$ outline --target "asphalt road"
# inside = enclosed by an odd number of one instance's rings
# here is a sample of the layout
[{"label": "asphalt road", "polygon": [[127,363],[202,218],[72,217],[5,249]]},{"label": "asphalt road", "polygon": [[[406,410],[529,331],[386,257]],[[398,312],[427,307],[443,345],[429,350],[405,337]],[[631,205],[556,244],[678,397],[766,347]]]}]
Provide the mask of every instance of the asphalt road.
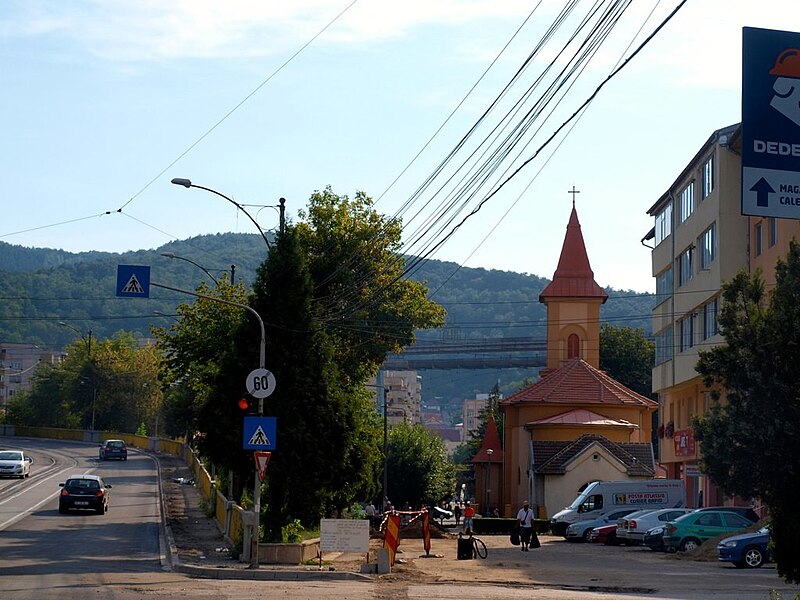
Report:
[{"label": "asphalt road", "polygon": [[[98,461],[96,446],[41,440],[6,439],[1,443],[5,447],[15,445],[28,451],[34,459],[30,478],[25,480],[0,479],[0,596],[15,598],[42,598],[43,590],[62,590],[75,586],[102,584],[125,573],[150,573],[160,570],[160,513],[157,472],[154,459],[131,450],[127,461]],[[58,512],[59,483],[74,473],[92,473],[100,475],[113,486],[106,515],[97,515],[90,511],[74,511],[63,515]]]}]

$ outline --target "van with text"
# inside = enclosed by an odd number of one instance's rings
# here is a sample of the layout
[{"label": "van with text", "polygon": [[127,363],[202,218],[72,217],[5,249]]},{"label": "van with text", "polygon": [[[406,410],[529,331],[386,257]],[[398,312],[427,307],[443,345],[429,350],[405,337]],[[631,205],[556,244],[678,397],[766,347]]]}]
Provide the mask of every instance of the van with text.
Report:
[{"label": "van with text", "polygon": [[575,522],[599,518],[611,512],[628,507],[636,510],[686,507],[686,492],[683,480],[654,479],[650,480],[598,481],[588,484],[571,504],[551,517],[551,532],[555,535],[564,535],[568,526]]}]

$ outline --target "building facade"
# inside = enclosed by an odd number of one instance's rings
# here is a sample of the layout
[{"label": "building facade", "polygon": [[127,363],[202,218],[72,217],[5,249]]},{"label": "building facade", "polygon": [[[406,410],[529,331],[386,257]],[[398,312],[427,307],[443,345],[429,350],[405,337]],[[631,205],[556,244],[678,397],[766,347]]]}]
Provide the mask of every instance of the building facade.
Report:
[{"label": "building facade", "polygon": [[9,402],[23,390],[30,389],[31,379],[38,364],[44,362],[54,365],[59,364],[65,353],[46,350],[34,344],[16,343],[0,343],[0,407],[4,413]]}]

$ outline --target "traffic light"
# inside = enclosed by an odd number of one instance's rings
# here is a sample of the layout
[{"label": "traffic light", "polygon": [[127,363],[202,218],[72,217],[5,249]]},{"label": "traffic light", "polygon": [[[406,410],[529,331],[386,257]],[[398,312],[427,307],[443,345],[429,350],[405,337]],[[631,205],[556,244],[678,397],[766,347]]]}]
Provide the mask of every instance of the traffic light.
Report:
[{"label": "traffic light", "polygon": [[250,404],[248,400],[244,397],[243,397],[238,400],[238,406],[242,411],[246,411],[250,409]]}]

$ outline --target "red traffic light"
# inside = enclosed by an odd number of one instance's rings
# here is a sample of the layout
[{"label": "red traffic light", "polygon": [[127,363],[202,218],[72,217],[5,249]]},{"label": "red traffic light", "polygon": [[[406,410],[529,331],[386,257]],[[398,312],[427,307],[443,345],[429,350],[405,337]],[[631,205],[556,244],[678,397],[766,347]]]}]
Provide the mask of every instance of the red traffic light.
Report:
[{"label": "red traffic light", "polygon": [[243,398],[242,398],[238,400],[238,405],[241,410],[248,410],[249,408],[249,403],[247,399]]}]

